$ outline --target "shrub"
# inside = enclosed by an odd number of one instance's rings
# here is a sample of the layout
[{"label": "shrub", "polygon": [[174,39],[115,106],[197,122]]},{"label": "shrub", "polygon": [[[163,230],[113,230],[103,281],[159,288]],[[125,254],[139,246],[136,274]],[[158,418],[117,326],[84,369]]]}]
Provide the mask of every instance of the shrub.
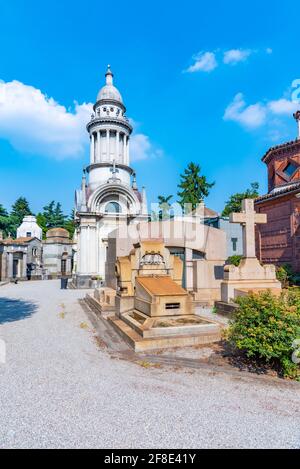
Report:
[{"label": "shrub", "polygon": [[300,379],[300,368],[292,361],[293,347],[293,341],[300,337],[300,296],[298,292],[294,291],[285,291],[278,297],[274,295],[269,291],[237,298],[236,302],[239,306],[236,311],[234,317],[230,322],[227,338],[234,347],[246,353],[247,357],[255,360],[258,358],[262,359],[273,366],[279,366],[280,372],[283,376]]},{"label": "shrub", "polygon": [[226,264],[233,265],[237,267],[239,266],[240,262],[243,257],[242,255],[233,255],[229,257],[228,258],[226,262]]},{"label": "shrub", "polygon": [[284,288],[288,287],[290,283],[293,283],[293,273],[292,268],[289,264],[285,264],[281,266],[278,266],[276,269],[276,273],[277,281],[278,279],[281,283],[283,288]]}]

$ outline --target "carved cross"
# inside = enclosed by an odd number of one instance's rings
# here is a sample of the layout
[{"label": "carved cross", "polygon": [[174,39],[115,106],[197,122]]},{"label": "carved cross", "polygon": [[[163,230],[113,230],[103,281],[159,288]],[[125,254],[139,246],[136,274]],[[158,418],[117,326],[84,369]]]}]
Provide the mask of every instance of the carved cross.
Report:
[{"label": "carved cross", "polygon": [[120,172],[119,171],[116,167],[116,163],[114,158],[113,162],[113,166],[110,170],[112,173],[114,180],[116,177],[116,173]]},{"label": "carved cross", "polygon": [[265,214],[256,213],[254,209],[254,199],[244,199],[242,202],[242,212],[238,213],[230,213],[230,222],[235,223],[241,223],[243,230],[243,246],[244,256],[247,258],[256,258],[255,245],[255,224],[262,224],[267,223],[267,215]]}]

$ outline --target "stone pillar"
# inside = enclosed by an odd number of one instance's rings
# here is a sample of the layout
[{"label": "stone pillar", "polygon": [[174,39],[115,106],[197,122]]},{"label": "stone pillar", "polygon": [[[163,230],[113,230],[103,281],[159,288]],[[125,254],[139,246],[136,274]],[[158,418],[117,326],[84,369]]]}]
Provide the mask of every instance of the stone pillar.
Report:
[{"label": "stone pillar", "polygon": [[119,159],[119,143],[120,133],[118,130],[116,133],[116,160],[118,163]]},{"label": "stone pillar", "polygon": [[98,149],[97,154],[97,162],[100,162],[101,160],[101,138],[100,131],[98,131],[97,134]]},{"label": "stone pillar", "polygon": [[83,220],[81,222],[79,238],[78,266],[77,270],[79,275],[87,275],[96,274],[97,270],[97,260],[95,254],[97,250],[96,229],[96,220],[93,218],[89,219]]},{"label": "stone pillar", "polygon": [[27,253],[23,253],[22,263],[23,261],[22,276],[24,278],[26,278],[27,274]]},{"label": "stone pillar", "polygon": [[90,162],[92,165],[95,161],[95,144],[94,133],[91,134],[90,147]]},{"label": "stone pillar", "polygon": [[71,258],[67,258],[66,263],[66,273],[67,275],[71,274]]},{"label": "stone pillar", "polygon": [[127,138],[125,132],[123,135],[123,164],[127,165],[126,164],[126,142]]},{"label": "stone pillar", "polygon": [[13,253],[11,252],[12,253],[8,253],[8,279],[12,279],[13,277]]},{"label": "stone pillar", "polygon": [[126,136],[126,142],[127,140],[126,147],[126,163],[129,167],[129,137],[127,138]]},{"label": "stone pillar", "polygon": [[189,248],[185,248],[185,264],[186,286],[185,286],[187,290],[193,290],[193,250]]},{"label": "stone pillar", "polygon": [[106,147],[107,153],[107,161],[111,160],[110,159],[110,131],[108,128],[106,137],[107,141]]}]

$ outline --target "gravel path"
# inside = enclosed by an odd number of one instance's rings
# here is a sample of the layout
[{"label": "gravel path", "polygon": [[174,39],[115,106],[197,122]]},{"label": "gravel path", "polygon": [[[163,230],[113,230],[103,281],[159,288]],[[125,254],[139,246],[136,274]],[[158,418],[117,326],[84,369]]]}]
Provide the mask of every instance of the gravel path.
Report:
[{"label": "gravel path", "polygon": [[85,292],[72,290],[60,291],[58,281],[45,281],[1,286],[0,291],[0,338],[5,340],[7,347],[7,364],[0,364],[0,447],[13,448],[87,448],[92,447],[115,448],[173,448],[209,448],[300,447],[300,386],[294,383],[289,384],[253,378],[236,377],[221,373],[216,374],[203,370],[174,370],[158,368],[146,368],[130,362],[111,358],[106,350],[97,346],[92,328],[77,301]]}]

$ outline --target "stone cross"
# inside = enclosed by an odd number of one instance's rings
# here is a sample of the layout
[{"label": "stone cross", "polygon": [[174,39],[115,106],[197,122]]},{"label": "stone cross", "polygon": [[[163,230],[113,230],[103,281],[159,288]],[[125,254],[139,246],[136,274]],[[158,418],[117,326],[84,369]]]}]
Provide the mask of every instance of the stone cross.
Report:
[{"label": "stone cross", "polygon": [[109,170],[113,173],[112,174],[113,179],[116,179],[116,173],[120,172],[119,171],[116,167],[116,163],[114,158],[113,163],[113,167]]},{"label": "stone cross", "polygon": [[235,223],[240,223],[243,228],[243,245],[244,257],[249,258],[256,258],[255,245],[255,224],[262,224],[267,223],[267,215],[265,214],[256,213],[254,209],[254,199],[244,199],[242,202],[242,212],[238,213],[230,213],[230,222]]}]

